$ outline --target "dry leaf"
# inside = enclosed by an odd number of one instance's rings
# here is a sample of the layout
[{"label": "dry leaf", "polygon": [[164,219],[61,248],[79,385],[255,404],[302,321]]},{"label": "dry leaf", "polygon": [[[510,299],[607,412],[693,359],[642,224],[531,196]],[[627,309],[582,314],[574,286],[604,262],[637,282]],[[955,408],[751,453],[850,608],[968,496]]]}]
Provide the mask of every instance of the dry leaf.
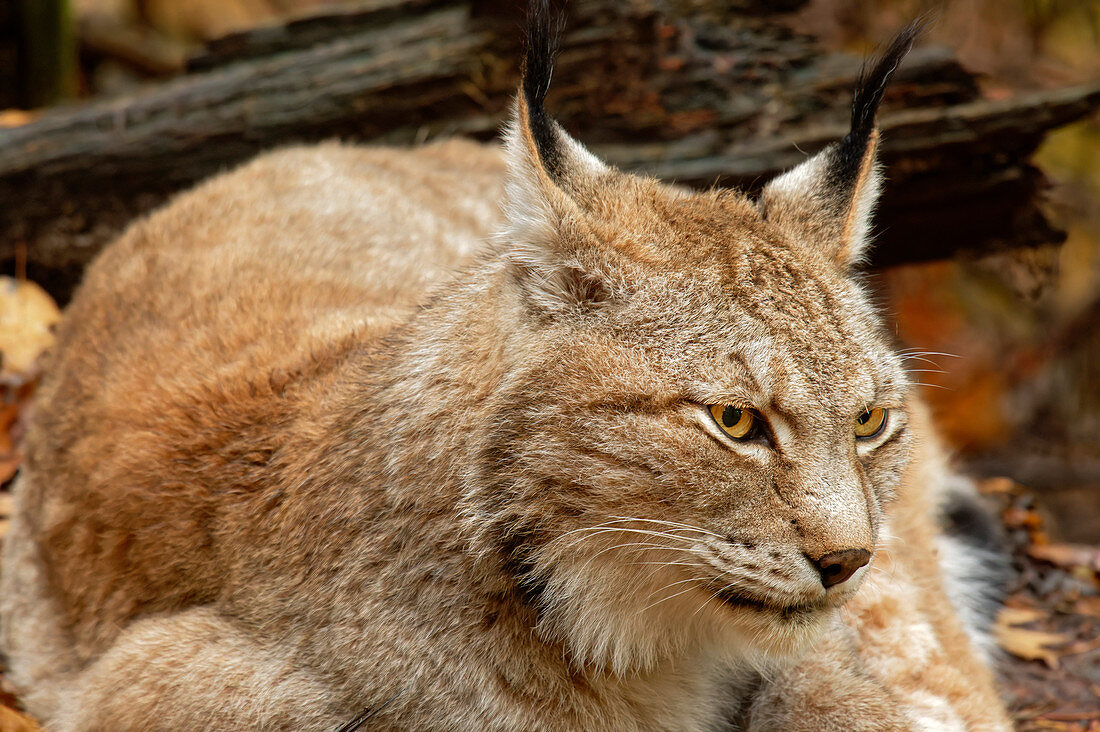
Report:
[{"label": "dry leaf", "polygon": [[1100,648],[1100,638],[1087,638],[1089,639],[1078,640],[1063,648],[1060,655],[1064,656],[1069,655],[1073,655],[1091,652]]},{"label": "dry leaf", "polygon": [[38,114],[31,111],[16,109],[5,109],[0,111],[0,128],[11,128],[18,127],[33,121],[37,118]]},{"label": "dry leaf", "polygon": [[1019,484],[1008,478],[1004,477],[993,477],[977,481],[977,490],[984,495],[1014,495],[1020,492],[1021,488]]},{"label": "dry leaf", "polygon": [[1036,512],[1030,509],[1018,507],[1010,507],[1002,514],[1002,519],[1007,528],[1025,528],[1031,530],[1038,530],[1042,525],[1042,519]]},{"label": "dry leaf", "polygon": [[997,623],[1011,626],[1022,625],[1044,619],[1048,618],[1048,613],[1038,609],[1021,607],[1003,607],[997,618]]},{"label": "dry leaf", "polygon": [[[0,404],[0,483],[6,482],[12,478],[22,461],[22,457],[13,440],[12,431],[19,416],[21,401],[10,404]],[[0,512],[0,516],[7,514]],[[4,391],[0,389],[0,395]],[[4,496],[0,496],[1,501]]]},{"label": "dry leaf", "polygon": [[1078,598],[1074,604],[1073,611],[1077,614],[1100,617],[1100,596],[1090,596]]},{"label": "dry leaf", "polygon": [[994,635],[1000,647],[1018,657],[1028,660],[1042,660],[1049,668],[1057,668],[1060,653],[1050,646],[1063,646],[1072,639],[1067,635],[1027,629],[1016,626],[1021,624],[1034,621],[1047,616],[1039,611],[1016,608],[1007,608],[999,614],[994,626]]},{"label": "dry leaf", "polygon": [[[0,461],[5,454],[12,451],[14,447],[11,432],[19,416],[19,412],[20,406],[18,401],[11,403],[6,403],[0,402]],[[0,397],[5,397],[9,392],[0,386]]]},{"label": "dry leaf", "polygon": [[1070,570],[1080,567],[1084,567],[1094,571],[1100,571],[1100,548],[1077,544],[1047,544],[1029,546],[1027,550],[1029,555],[1034,558]]},{"label": "dry leaf", "polygon": [[9,707],[4,706],[0,706],[0,731],[5,732],[41,732],[42,728],[30,717]]},{"label": "dry leaf", "polygon": [[1011,626],[995,626],[995,636],[1000,647],[1018,657],[1028,660],[1041,660],[1050,668],[1057,668],[1060,654],[1050,646],[1059,646],[1065,644],[1069,638],[1064,634],[1030,630]]},{"label": "dry leaf", "polygon": [[60,319],[60,312],[55,302],[42,288],[32,282],[6,277],[0,277],[0,374],[11,377],[24,375],[29,372],[38,356],[54,342],[52,327]]}]

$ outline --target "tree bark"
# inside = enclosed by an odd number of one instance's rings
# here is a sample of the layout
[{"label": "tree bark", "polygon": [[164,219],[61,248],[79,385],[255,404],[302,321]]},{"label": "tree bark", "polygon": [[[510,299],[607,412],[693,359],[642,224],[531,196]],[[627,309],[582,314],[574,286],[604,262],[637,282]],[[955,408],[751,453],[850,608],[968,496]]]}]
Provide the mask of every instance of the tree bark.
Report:
[{"label": "tree bark", "polygon": [[[0,134],[0,260],[26,247],[29,272],[63,297],[90,258],[128,222],[182,188],[272,146],[334,137],[405,144],[453,133],[491,139],[505,117],[516,80],[520,18],[492,0],[374,0],[354,10],[309,17],[220,39],[191,61],[191,74],[130,96],[52,111],[35,122]],[[716,0],[574,0],[548,107],[567,129],[613,164],[694,185],[735,184],[751,188],[843,134],[860,58],[821,51],[812,38],[787,30],[777,4],[745,0],[733,4]],[[1100,85],[995,101],[980,100],[974,80],[944,49],[922,48],[912,54],[889,91],[881,119],[889,187],[880,209],[877,264],[943,256],[959,249],[1050,242],[1060,237],[1037,209],[1043,178],[1026,160],[1048,130],[1100,107]]]}]

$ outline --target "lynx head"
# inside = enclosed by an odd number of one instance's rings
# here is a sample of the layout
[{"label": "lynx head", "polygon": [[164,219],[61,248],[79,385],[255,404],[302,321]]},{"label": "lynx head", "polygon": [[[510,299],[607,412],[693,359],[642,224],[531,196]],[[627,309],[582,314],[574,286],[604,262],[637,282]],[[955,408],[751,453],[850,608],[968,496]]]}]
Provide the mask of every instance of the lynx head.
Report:
[{"label": "lynx head", "polygon": [[492,406],[492,422],[477,444],[466,512],[480,544],[498,547],[538,614],[538,633],[562,644],[575,661],[623,673],[643,670],[692,644],[705,644],[764,662],[805,647],[857,587],[874,558],[886,507],[908,459],[907,380],[871,305],[850,271],[867,244],[869,219],[879,188],[874,117],[886,80],[911,46],[914,29],[904,31],[860,80],[849,135],[768,184],[757,201],[731,189],[696,192],[618,171],[598,161],[543,111],[554,56],[551,23],[544,7],[533,14],[521,90],[507,138],[510,172],[506,204],[508,225],[496,245],[516,323],[503,348],[511,367]]}]

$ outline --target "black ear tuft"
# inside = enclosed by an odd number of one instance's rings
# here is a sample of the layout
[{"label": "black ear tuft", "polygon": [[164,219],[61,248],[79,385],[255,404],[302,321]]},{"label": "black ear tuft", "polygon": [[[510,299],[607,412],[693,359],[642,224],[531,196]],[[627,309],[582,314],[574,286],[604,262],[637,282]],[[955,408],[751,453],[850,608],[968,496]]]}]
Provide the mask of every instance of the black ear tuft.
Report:
[{"label": "black ear tuft", "polygon": [[878,137],[875,119],[887,83],[926,24],[918,20],[902,30],[875,61],[865,66],[860,76],[853,102],[850,132],[838,143],[830,145],[791,171],[778,177],[765,186],[759,201],[760,209],[765,218],[783,228],[791,235],[829,253],[834,261],[846,267],[858,262],[869,242],[873,210],[879,196],[881,177],[877,163]]},{"label": "black ear tuft", "polygon": [[863,150],[874,129],[877,110],[882,100],[886,85],[894,72],[911,49],[915,40],[923,31],[927,23],[924,19],[919,19],[909,24],[895,36],[878,58],[864,65],[858,80],[852,107],[851,128],[842,145],[846,153],[857,160],[862,158]]},{"label": "black ear tuft", "polygon": [[522,69],[522,92],[527,110],[530,133],[544,167],[552,176],[558,172],[561,152],[557,149],[560,142],[554,130],[554,120],[545,112],[544,105],[553,73],[560,35],[564,24],[564,13],[552,9],[550,0],[531,0],[529,4]]}]

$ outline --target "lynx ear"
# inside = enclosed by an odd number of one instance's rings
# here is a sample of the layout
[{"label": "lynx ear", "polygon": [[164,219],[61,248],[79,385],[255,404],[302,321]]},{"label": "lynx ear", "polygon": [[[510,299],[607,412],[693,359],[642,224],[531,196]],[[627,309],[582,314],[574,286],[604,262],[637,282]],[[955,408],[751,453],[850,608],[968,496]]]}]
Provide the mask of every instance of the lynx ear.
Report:
[{"label": "lynx ear", "polygon": [[773,180],[764,188],[759,203],[763,217],[785,230],[790,236],[811,246],[824,249],[830,257],[843,266],[849,266],[860,259],[868,243],[872,214],[879,195],[881,179],[876,157],[879,135],[874,119],[887,82],[911,47],[923,24],[918,21],[908,26],[893,39],[881,57],[861,73],[853,101],[850,132],[838,143],[833,143],[803,163]]},{"label": "lynx ear", "polygon": [[607,295],[598,277],[581,265],[584,237],[578,235],[583,226],[585,203],[596,192],[601,177],[611,170],[563,130],[545,111],[544,104],[552,74],[561,19],[551,17],[548,0],[533,0],[529,12],[521,86],[515,102],[513,116],[504,135],[508,169],[505,194],[505,210],[508,226],[505,234],[504,253],[528,293],[544,308],[554,309],[590,305]]}]

